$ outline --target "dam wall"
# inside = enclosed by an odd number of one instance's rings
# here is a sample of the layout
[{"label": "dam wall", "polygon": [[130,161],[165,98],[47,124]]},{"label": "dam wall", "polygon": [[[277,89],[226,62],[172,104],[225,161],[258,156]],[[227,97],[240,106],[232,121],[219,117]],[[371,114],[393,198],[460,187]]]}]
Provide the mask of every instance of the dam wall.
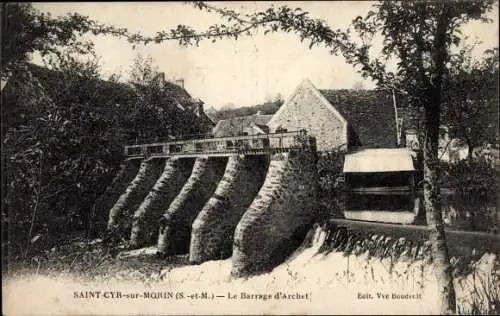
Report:
[{"label": "dam wall", "polygon": [[110,232],[119,234],[120,235],[129,236],[132,223],[132,216],[135,211],[151,189],[160,175],[166,159],[160,158],[149,158],[142,161],[138,171],[135,177],[124,192],[118,199],[109,212],[108,226],[107,227]]},{"label": "dam wall", "polygon": [[174,199],[161,219],[158,238],[158,252],[163,255],[169,255],[187,253],[189,250],[192,224],[196,217],[213,194],[224,172],[227,162],[227,158],[223,157],[201,157],[196,159],[190,176],[178,195]]},{"label": "dam wall", "polygon": [[316,170],[317,157],[315,146],[303,149],[293,150],[288,153],[277,154],[272,157],[266,179],[260,190],[248,209],[244,214],[236,228],[234,236],[232,263],[232,275],[238,277],[267,272],[284,261],[301,244],[310,228],[321,215],[317,204],[318,198],[318,176]]},{"label": "dam wall", "polygon": [[229,158],[224,174],[214,193],[198,215],[192,226],[192,230],[190,248],[190,262],[199,263],[210,260],[225,259],[230,257],[232,253],[233,239],[234,232],[237,225],[242,216],[250,205],[263,183],[265,179],[269,163],[269,156],[240,156],[236,155]]},{"label": "dam wall", "polygon": [[135,212],[132,219],[132,227],[130,239],[130,243],[131,247],[136,248],[153,244],[157,241],[160,217],[163,215],[170,204],[180,191],[190,175],[193,167],[194,159],[189,159],[171,158],[166,161],[165,166],[162,173],[151,190]]}]

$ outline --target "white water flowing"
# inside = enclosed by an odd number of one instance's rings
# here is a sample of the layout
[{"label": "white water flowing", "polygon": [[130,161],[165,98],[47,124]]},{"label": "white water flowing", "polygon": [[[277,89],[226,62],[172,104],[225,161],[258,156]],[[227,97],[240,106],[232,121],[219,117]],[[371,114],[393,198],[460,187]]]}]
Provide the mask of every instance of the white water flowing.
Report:
[{"label": "white water flowing", "polygon": [[[437,286],[432,265],[421,260],[410,262],[401,261],[391,264],[390,259],[369,258],[367,254],[359,256],[352,255],[348,256],[338,252],[318,253],[325,240],[327,233],[318,227],[314,233],[312,245],[290,257],[294,258],[277,267],[269,273],[244,279],[234,279],[230,277],[231,260],[205,262],[201,265],[178,268],[165,273],[165,279],[174,286],[181,285],[189,287],[203,285],[208,287],[213,291],[233,291],[237,293],[260,293],[293,292],[309,293],[312,297],[311,302],[301,302],[307,313],[338,313],[357,314],[361,313],[406,314],[433,314],[439,311],[437,304]],[[456,280],[458,301],[464,305],[474,289],[470,276]],[[481,260],[476,275],[476,279],[480,275],[485,279],[489,279],[496,256],[486,254]],[[269,313],[267,303],[259,304],[258,312]],[[479,283],[475,280],[477,290]],[[369,294],[372,298],[366,299]]]},{"label": "white water flowing", "polygon": [[[159,282],[152,284],[140,284],[128,281],[120,281],[105,283],[87,283],[71,280],[57,280],[41,277],[26,279],[4,286],[4,300],[9,308],[3,310],[7,314],[39,314],[40,310],[50,314],[180,314],[289,314],[435,314],[439,311],[436,300],[437,288],[432,265],[421,261],[409,262],[395,262],[391,271],[389,259],[370,258],[366,255],[346,256],[338,252],[318,252],[326,239],[327,233],[319,228],[314,232],[311,246],[298,251],[287,261],[269,273],[251,277],[234,279],[230,276],[231,260],[208,261],[202,264],[162,270]],[[207,292],[209,299],[176,299],[75,300],[72,296],[74,291],[85,291],[89,290],[118,291],[125,293],[136,293],[169,291],[186,295]],[[471,301],[470,294],[481,287],[480,282],[492,275],[493,266],[496,259],[494,255],[485,254],[478,264],[476,273],[456,281],[458,303],[465,309]],[[498,289],[498,279],[489,279]]]}]

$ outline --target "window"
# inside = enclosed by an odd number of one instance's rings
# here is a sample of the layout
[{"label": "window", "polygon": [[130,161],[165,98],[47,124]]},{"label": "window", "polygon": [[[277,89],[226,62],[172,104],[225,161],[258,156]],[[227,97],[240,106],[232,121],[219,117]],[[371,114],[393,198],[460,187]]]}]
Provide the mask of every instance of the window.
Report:
[{"label": "window", "polygon": [[140,155],[141,153],[141,147],[131,147],[127,148],[127,155]]},{"label": "window", "polygon": [[150,154],[159,154],[163,153],[163,146],[148,146],[147,149],[147,153]]}]

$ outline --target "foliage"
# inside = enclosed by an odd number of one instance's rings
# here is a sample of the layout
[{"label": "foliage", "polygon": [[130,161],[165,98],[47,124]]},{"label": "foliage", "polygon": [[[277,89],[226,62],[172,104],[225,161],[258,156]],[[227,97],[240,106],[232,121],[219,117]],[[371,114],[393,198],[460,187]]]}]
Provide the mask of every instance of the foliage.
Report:
[{"label": "foliage", "polygon": [[492,233],[499,233],[498,220],[498,208],[497,201],[499,172],[487,157],[481,156],[476,159],[461,161],[455,164],[441,163],[441,174],[440,179],[441,183],[441,187],[453,189],[453,195],[443,197],[443,207],[449,210],[447,214],[452,225],[462,229],[476,231],[486,231]]},{"label": "foliage", "polygon": [[472,161],[461,161],[455,164],[448,164],[443,162],[441,168],[441,179],[443,186],[453,188],[458,188],[461,194],[475,195],[482,199],[486,199],[492,202],[496,200],[497,187],[498,171],[485,157],[480,157],[476,160]]},{"label": "foliage", "polygon": [[327,210],[330,215],[336,217],[343,217],[342,213],[343,207],[343,200],[342,199],[344,187],[343,183],[343,174],[344,154],[336,151],[332,151],[328,152],[323,152],[319,153],[317,165],[319,180],[319,189],[320,207]]},{"label": "foliage", "polygon": [[[2,250],[9,250],[10,259],[22,253],[26,256],[50,247],[60,237],[71,231],[83,229],[94,234],[92,205],[97,196],[102,193],[122,158],[121,152],[123,143],[165,136],[169,134],[179,135],[200,131],[199,120],[189,109],[185,111],[173,110],[173,101],[167,97],[156,77],[149,77],[133,90],[129,85],[118,82],[117,76],[106,82],[100,79],[98,63],[94,58],[82,62],[81,54],[93,56],[93,43],[79,41],[84,33],[105,34],[106,30],[89,18],[76,14],[54,18],[35,9],[29,4],[19,3],[3,3],[2,8],[2,20],[4,24],[2,40],[2,78],[8,77],[8,81],[2,92],[2,235]],[[40,53],[50,69],[29,64],[28,60],[31,53]]]},{"label": "foliage", "polygon": [[[122,145],[134,141],[149,141],[153,138],[204,132],[207,127],[199,125],[200,121],[190,107],[181,110],[175,106],[175,102],[155,72],[132,87],[116,80],[104,81],[100,78],[98,64],[95,58],[82,61],[80,53],[91,53],[92,45],[78,42],[78,36],[90,30],[92,24],[89,19],[76,14],[54,19],[37,11],[28,4],[3,4],[2,13],[7,16],[2,49],[2,74],[8,74],[9,79],[2,92],[2,228],[2,250],[9,250],[12,257],[22,253],[26,256],[51,246],[57,238],[71,231],[83,229],[94,234],[92,206],[95,200],[104,190],[122,159]],[[29,53],[37,52],[46,57],[47,68],[26,63]],[[142,74],[135,70],[136,74],[144,75],[147,69],[142,68]],[[154,69],[151,63],[145,65]]]},{"label": "foliage", "polygon": [[210,126],[208,126],[200,119],[195,115],[195,109],[198,101],[193,100],[185,91],[171,83],[166,83],[164,73],[160,72],[157,66],[154,65],[154,60],[150,57],[145,58],[140,55],[137,55],[131,67],[129,84],[133,86],[138,98],[128,114],[126,121],[130,123],[125,127],[129,130],[136,131],[135,137],[136,141],[145,142],[160,138],[165,139],[169,137],[182,137],[182,135],[205,134],[210,130]]},{"label": "foliage", "polygon": [[[98,79],[96,64],[79,65],[82,68],[75,67],[75,61],[66,60],[58,65],[61,74],[65,80],[58,80],[60,89],[55,89],[52,95],[48,94],[30,70],[17,73],[10,81],[3,94],[3,103],[11,113],[4,123],[7,129],[3,142],[5,158],[6,182],[2,189],[6,191],[3,221],[7,228],[10,254],[19,253],[21,249],[28,254],[32,242],[25,244],[27,239],[37,244],[35,248],[49,247],[53,238],[72,230],[81,228],[90,229],[93,215],[89,211],[93,202],[102,191],[121,158],[121,150],[112,117],[106,116],[91,107],[103,96],[87,84]],[[87,91],[90,93],[75,93],[75,91]]]},{"label": "foliage", "polygon": [[[431,234],[433,255],[438,267],[438,279],[443,287],[439,297],[443,307],[442,313],[454,312],[454,296],[439,205],[438,164],[437,154],[440,119],[443,100],[443,89],[451,73],[450,68],[453,58],[450,48],[461,44],[460,26],[472,20],[485,20],[484,13],[491,9],[493,0],[486,1],[402,2],[385,1],[377,5],[364,17],[354,18],[352,28],[344,31],[331,29],[324,21],[312,18],[300,8],[293,9],[285,5],[250,14],[240,14],[231,10],[217,8],[202,2],[195,2],[194,7],[218,14],[227,23],[213,25],[203,32],[197,32],[188,26],[180,25],[175,29],[158,32],[152,36],[130,33],[126,29],[103,25],[79,15],[70,15],[65,18],[53,19],[33,10],[29,5],[13,5],[13,10],[7,10],[4,4],[2,12],[6,16],[8,36],[2,39],[2,74],[17,62],[25,60],[28,53],[35,51],[58,54],[57,46],[68,46],[81,52],[90,51],[92,46],[76,41],[76,35],[88,32],[125,37],[132,43],[160,43],[167,40],[176,40],[182,45],[196,44],[203,39],[215,40],[226,38],[237,38],[242,35],[251,35],[254,30],[263,30],[264,34],[278,32],[295,32],[302,41],[307,40],[311,46],[323,45],[333,54],[340,54],[366,78],[371,78],[380,88],[393,89],[406,95],[410,105],[424,108],[425,131],[424,135],[425,203],[429,222],[435,230],[435,234]],[[16,157],[21,157],[16,170],[21,170],[23,184],[16,184],[11,192],[26,192],[31,198],[25,203],[19,199],[10,201],[11,206],[17,203],[31,211],[22,214],[36,214],[37,209],[47,203],[41,199],[48,167],[44,157],[48,151],[56,154],[62,147],[63,157],[77,163],[76,169],[86,170],[89,165],[85,158],[81,162],[73,153],[83,151],[78,145],[85,145],[85,139],[65,139],[68,143],[60,144],[52,132],[64,139],[64,135],[80,135],[89,133],[90,129],[80,134],[80,127],[90,128],[83,120],[81,125],[71,125],[71,119],[66,132],[66,117],[75,103],[77,109],[81,102],[62,89],[62,102],[70,102],[64,110],[60,109],[59,98],[54,98],[52,103],[46,100],[43,93],[34,86],[23,93],[27,96],[31,93],[37,94],[24,99],[30,111],[38,112],[34,116],[28,116],[28,120],[36,116],[34,127],[21,124],[9,132],[13,134],[9,141],[26,140],[25,147],[21,146],[22,154],[12,153],[9,159],[16,163]],[[374,58],[371,42],[377,35],[383,38],[382,57]],[[76,191],[83,173],[69,172],[76,177],[66,184]],[[157,97],[153,90],[142,94],[145,101]],[[389,71],[386,67],[388,61],[396,61],[396,71]],[[92,122],[90,110],[88,116],[83,115],[82,119]],[[69,171],[62,161],[63,167],[54,171]],[[158,108],[152,107],[151,113],[155,113]],[[71,190],[62,187],[54,190]],[[25,43],[17,48],[17,43]]]},{"label": "foliage", "polygon": [[277,100],[275,101],[266,102],[254,106],[240,107],[232,109],[231,108],[227,109],[221,109],[211,114],[211,115],[215,121],[223,120],[242,116],[246,116],[253,115],[260,111],[264,115],[274,114],[279,108],[283,104],[283,100]]},{"label": "foliage", "polygon": [[469,150],[469,158],[472,158],[473,148],[489,143],[498,146],[498,83],[499,72],[498,55],[498,48],[486,51],[482,60],[474,60],[470,54],[472,47],[466,47],[450,59],[450,75],[445,79],[443,117],[444,123],[449,126],[450,138],[457,138],[465,143]]},{"label": "foliage", "polygon": [[90,31],[93,23],[89,18],[75,13],[62,17],[54,18],[49,14],[45,14],[33,8],[32,4],[26,3],[2,3],[2,20],[4,24],[2,35],[2,52],[1,56],[2,78],[12,71],[19,65],[21,65],[27,61],[30,53],[37,52],[44,56],[51,55],[62,56],[61,48],[64,48],[78,54],[93,54],[93,43],[80,41],[80,36]]}]

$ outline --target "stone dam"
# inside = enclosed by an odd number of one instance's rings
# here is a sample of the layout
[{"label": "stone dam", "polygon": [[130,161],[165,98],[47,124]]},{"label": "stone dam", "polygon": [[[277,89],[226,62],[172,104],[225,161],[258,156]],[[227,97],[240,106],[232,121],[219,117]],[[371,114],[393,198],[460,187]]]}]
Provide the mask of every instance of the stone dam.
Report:
[{"label": "stone dam", "polygon": [[164,155],[161,147],[156,155],[139,155],[125,160],[109,187],[96,204],[97,211],[109,210],[107,232],[129,240],[129,245],[133,248],[156,246],[159,255],[167,256],[188,253],[190,262],[197,264],[207,261],[231,258],[233,276],[244,276],[266,272],[283,262],[300,245],[310,228],[321,216],[317,203],[318,183],[316,166],[317,158],[315,139],[304,134],[278,138],[274,147],[271,138],[268,149],[244,150],[221,150],[196,152],[192,154]]}]

